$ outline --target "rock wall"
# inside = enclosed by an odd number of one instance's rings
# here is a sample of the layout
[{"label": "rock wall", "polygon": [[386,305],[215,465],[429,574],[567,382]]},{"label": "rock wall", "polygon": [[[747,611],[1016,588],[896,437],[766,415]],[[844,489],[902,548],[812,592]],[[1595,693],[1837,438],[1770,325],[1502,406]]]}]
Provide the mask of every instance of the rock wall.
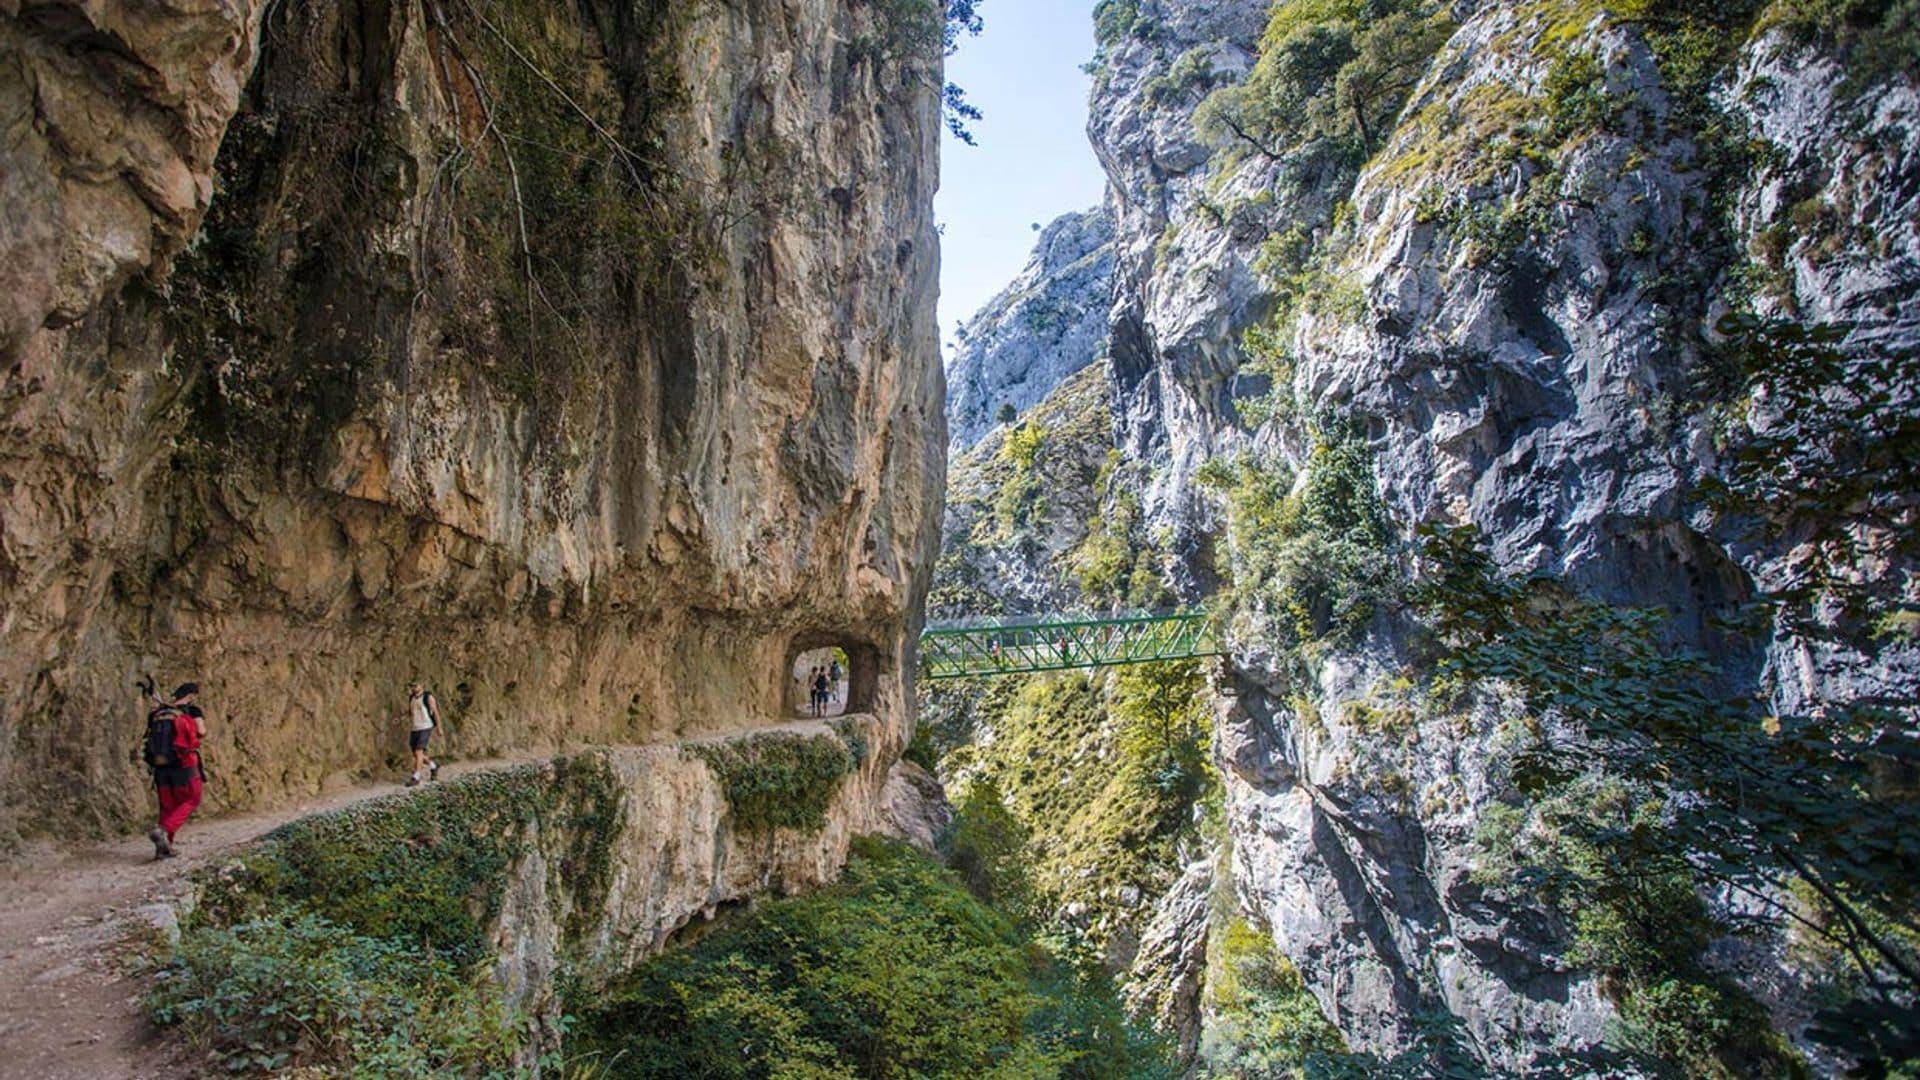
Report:
[{"label": "rock wall", "polygon": [[1029,263],[1015,280],[960,326],[958,344],[947,366],[949,435],[953,452],[965,452],[992,429],[1005,405],[1022,414],[1040,402],[1057,386],[1104,354],[1107,325],[1105,307],[1111,294],[1113,269],[1112,222],[1102,208],[1062,216],[1041,229]]},{"label": "rock wall", "polygon": [[[1721,314],[1737,306],[1843,324],[1851,347],[1911,356],[1920,341],[1919,88],[1910,64],[1873,73],[1828,38],[1759,27],[1703,93],[1678,84],[1643,25],[1603,4],[1451,4],[1451,28],[1379,144],[1356,163],[1265,151],[1196,129],[1195,112],[1211,93],[1246,79],[1271,8],[1264,0],[1104,4],[1090,134],[1110,177],[1117,281],[1110,330],[1118,444],[1144,472],[1148,524],[1180,562],[1169,583],[1190,600],[1212,592],[1220,576],[1207,559],[1223,521],[1196,475],[1209,461],[1256,460],[1306,483],[1326,417],[1354,422],[1401,550],[1421,523],[1477,525],[1504,570],[1553,574],[1589,596],[1668,611],[1676,643],[1713,654],[1731,683],[1794,710],[1833,700],[1915,701],[1913,640],[1891,637],[1868,656],[1781,628],[1754,646],[1719,634],[1715,622],[1784,574],[1792,549],[1717,530],[1686,492],[1719,464],[1710,418],[1690,406]],[[1424,719],[1390,732],[1364,722],[1415,662],[1417,629],[1404,613],[1385,612],[1350,645],[1295,651],[1275,623],[1241,625],[1221,690],[1215,750],[1226,779],[1233,883],[1356,1049],[1390,1054],[1411,1045],[1423,1014],[1457,1017],[1473,1053],[1494,1070],[1520,1070],[1549,1052],[1599,1043],[1614,1013],[1600,985],[1566,958],[1566,931],[1524,898],[1486,891],[1468,875],[1479,810],[1498,794],[1494,715]],[[1611,120],[1561,142],[1549,103],[1570,56],[1589,57]],[[1727,130],[1737,132],[1751,163],[1732,175],[1714,162]],[[1250,363],[1247,329],[1268,329],[1282,365]],[[1893,593],[1912,598],[1911,566],[1867,567]],[[1805,1016],[1762,989],[1783,1030]]]},{"label": "rock wall", "polygon": [[938,49],[872,6],[842,0],[532,4],[511,0],[287,3],[214,0],[188,5],[41,3],[0,5],[0,110],[8,133],[0,206],[0,670],[0,831],[68,833],[122,826],[145,806],[132,678],[198,679],[210,714],[214,807],[265,804],[392,767],[408,678],[437,687],[458,752],[475,755],[590,741],[633,742],[762,726],[783,716],[784,669],[797,649],[827,643],[848,647],[871,711],[904,725],[911,705],[906,656],[937,537],[945,441],[934,319]]}]

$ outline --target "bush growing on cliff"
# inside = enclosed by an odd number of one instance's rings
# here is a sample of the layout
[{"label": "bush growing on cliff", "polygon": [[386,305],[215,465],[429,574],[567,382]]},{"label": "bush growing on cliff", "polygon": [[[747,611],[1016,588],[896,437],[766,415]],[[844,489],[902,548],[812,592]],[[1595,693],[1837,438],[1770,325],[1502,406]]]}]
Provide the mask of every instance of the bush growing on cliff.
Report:
[{"label": "bush growing on cliff", "polygon": [[295,1068],[324,1066],[352,1076],[415,1077],[504,1073],[520,1042],[492,986],[439,957],[425,956],[397,940],[366,935],[296,907],[278,905],[233,927],[197,927],[184,935],[177,953],[154,973],[145,1006],[157,1025],[179,1027],[191,1045],[201,1049],[226,1072],[251,1075],[280,1074]]},{"label": "bush growing on cliff", "polygon": [[499,914],[512,867],[520,860],[536,821],[561,842],[546,853],[549,872],[565,882],[575,910],[558,944],[564,952],[576,941],[612,883],[612,839],[621,826],[622,801],[609,766],[595,755],[472,776],[409,794],[298,820],[270,833],[256,851],[200,874],[200,900],[171,955],[160,961],[146,1007],[157,1024],[177,1025],[227,1071],[263,1075],[312,1064],[356,1076],[429,1076],[502,1072],[520,1045],[517,1033],[484,969],[493,952],[487,935]]},{"label": "bush growing on cliff", "polygon": [[836,735],[807,736],[789,732],[769,732],[753,736],[690,746],[689,751],[706,763],[720,781],[730,809],[734,829],[746,832],[766,832],[780,828],[814,831],[820,829],[844,778],[857,768],[855,756],[844,737]]},{"label": "bush growing on cliff", "polygon": [[1287,0],[1272,7],[1255,67],[1245,82],[1213,92],[1194,116],[1199,132],[1215,141],[1282,159],[1299,150],[1323,153],[1355,167],[1382,144],[1429,60],[1451,34],[1454,26],[1448,6],[1428,0]]},{"label": "bush growing on cliff", "polygon": [[1219,1080],[1287,1077],[1294,1080],[1312,1075],[1309,1065],[1345,1051],[1344,1040],[1322,1013],[1317,1002],[1292,964],[1276,953],[1269,938],[1234,911],[1223,911],[1218,903],[1209,927],[1203,1007],[1206,1022],[1197,1054],[1205,1076]]},{"label": "bush growing on cliff", "polygon": [[1817,715],[1777,715],[1763,701],[1719,696],[1710,664],[1664,641],[1661,616],[1574,597],[1550,580],[1501,577],[1471,530],[1428,530],[1422,556],[1429,569],[1417,598],[1450,653],[1439,669],[1443,687],[1491,680],[1522,694],[1530,710],[1524,743],[1508,760],[1510,811],[1487,815],[1481,843],[1492,863],[1482,876],[1534,887],[1572,921],[1577,958],[1603,975],[1640,1047],[1703,1076],[1740,1076],[1787,1071],[1793,1061],[1744,994],[1710,969],[1701,955],[1710,940],[1738,928],[1697,899],[1706,892],[1728,893],[1852,964],[1832,973],[1835,1006],[1816,1024],[1816,1036],[1882,1067],[1920,1058],[1920,1038],[1896,1016],[1910,1007],[1920,982],[1920,799],[1900,779],[1920,757],[1920,740],[1892,706],[1835,704]]},{"label": "bush growing on cliff", "polygon": [[1920,73],[1920,0],[1775,0],[1761,17],[1764,25],[1778,25],[1804,37],[1820,36],[1832,41],[1848,54],[1848,83],[1857,87],[1890,75],[1903,74],[1911,78]]},{"label": "bush growing on cliff", "polygon": [[1110,990],[1064,966],[1028,941],[1007,919],[970,896],[953,875],[903,845],[860,839],[841,883],[809,896],[764,903],[686,949],[655,958],[608,992],[573,1030],[572,1048],[615,1078],[682,1078],[865,1077],[870,1078],[1171,1077],[1163,1050],[1126,1023]]},{"label": "bush growing on cliff", "polygon": [[[881,61],[906,64],[909,71],[919,72],[919,66],[941,55],[953,55],[963,37],[980,34],[984,24],[978,12],[979,0],[875,0],[882,32],[882,41],[860,40],[853,43],[855,55],[867,55]],[[968,102],[962,88],[950,82],[940,86],[944,123],[954,136],[968,145],[975,144],[969,125],[983,117],[979,110]]]},{"label": "bush growing on cliff", "polygon": [[[1138,901],[1162,893],[1178,874],[1181,846],[1195,841],[1194,811],[1215,783],[1203,751],[1205,730],[1196,713],[1200,685],[1195,664],[1140,665],[1125,688],[1109,678],[1066,673],[1028,678],[976,721],[994,737],[952,750],[944,762],[945,773],[964,777],[970,794],[991,792],[1027,838],[1011,867],[1022,861],[1035,898],[1036,921],[1051,924],[1097,950],[1144,912]],[[1071,905],[1077,913],[1068,920],[1060,914]]]},{"label": "bush growing on cliff", "polygon": [[1349,642],[1369,623],[1378,607],[1397,595],[1400,573],[1386,516],[1375,487],[1371,452],[1357,433],[1329,424],[1311,453],[1304,478],[1295,492],[1292,478],[1244,459],[1205,470],[1197,479],[1223,496],[1228,515],[1227,548],[1232,581],[1215,603],[1230,620],[1256,619],[1259,627],[1277,632],[1281,648],[1291,650],[1318,642]]}]

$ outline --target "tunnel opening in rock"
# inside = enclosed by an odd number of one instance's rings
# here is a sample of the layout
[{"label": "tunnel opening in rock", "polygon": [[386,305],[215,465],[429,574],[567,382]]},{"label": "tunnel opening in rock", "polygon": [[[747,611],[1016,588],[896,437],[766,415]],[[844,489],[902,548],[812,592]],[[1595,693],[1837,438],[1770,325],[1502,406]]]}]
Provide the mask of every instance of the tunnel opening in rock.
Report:
[{"label": "tunnel opening in rock", "polygon": [[[790,648],[786,668],[788,713],[801,718],[828,717],[872,711],[877,688],[879,662],[876,648],[854,639],[830,634],[811,634],[798,637]],[[816,704],[815,694],[823,695]]]}]

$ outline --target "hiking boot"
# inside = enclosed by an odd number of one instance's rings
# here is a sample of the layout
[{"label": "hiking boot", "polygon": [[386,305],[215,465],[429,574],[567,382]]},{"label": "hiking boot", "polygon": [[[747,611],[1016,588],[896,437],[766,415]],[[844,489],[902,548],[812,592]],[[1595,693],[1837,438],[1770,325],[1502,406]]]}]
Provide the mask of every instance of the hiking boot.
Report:
[{"label": "hiking boot", "polygon": [[436,763],[429,763],[429,773],[428,777],[429,781],[437,781],[438,772],[440,771],[440,766]]},{"label": "hiking boot", "polygon": [[149,832],[148,837],[154,846],[154,859],[172,857],[174,853],[171,844],[163,830],[157,826]]},{"label": "hiking boot", "polygon": [[416,773],[409,777],[404,786],[410,787],[417,786],[421,781],[420,776]]}]

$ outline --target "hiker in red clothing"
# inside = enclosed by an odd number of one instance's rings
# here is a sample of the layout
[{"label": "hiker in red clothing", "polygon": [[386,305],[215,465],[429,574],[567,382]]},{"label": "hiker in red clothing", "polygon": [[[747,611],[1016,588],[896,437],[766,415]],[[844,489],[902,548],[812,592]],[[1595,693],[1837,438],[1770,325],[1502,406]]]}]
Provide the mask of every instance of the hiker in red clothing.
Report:
[{"label": "hiker in red clothing", "polygon": [[176,835],[200,803],[203,789],[199,750],[204,730],[204,713],[194,702],[198,692],[197,684],[189,682],[177,687],[169,701],[160,703],[149,713],[145,757],[153,772],[159,810],[158,825],[148,834],[155,847],[155,859],[174,856],[173,842]]}]

